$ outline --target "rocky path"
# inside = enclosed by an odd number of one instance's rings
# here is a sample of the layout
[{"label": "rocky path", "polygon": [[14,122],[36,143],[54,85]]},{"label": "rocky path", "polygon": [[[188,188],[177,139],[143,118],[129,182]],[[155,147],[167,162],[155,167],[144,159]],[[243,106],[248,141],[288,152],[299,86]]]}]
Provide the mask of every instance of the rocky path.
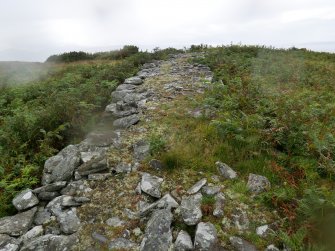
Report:
[{"label": "rocky path", "polygon": [[[150,159],[150,147],[147,136],[153,131],[152,122],[159,123],[155,115],[160,112],[160,107],[165,106],[182,96],[192,96],[203,92],[212,78],[212,74],[206,66],[189,64],[188,60],[192,57],[201,55],[182,54],[177,56],[172,56],[168,61],[157,61],[143,66],[136,76],[125,80],[112,94],[112,103],[106,107],[106,116],[99,128],[89,134],[85,140],[76,145],[69,145],[56,155],[46,161],[42,181],[43,186],[32,190],[27,189],[14,198],[13,203],[20,213],[16,215],[0,219],[0,250],[97,250],[224,250],[221,245],[215,225],[209,221],[203,222],[203,209],[201,205],[203,196],[213,196],[215,200],[213,216],[219,219],[223,217],[226,197],[220,184],[209,183],[206,177],[199,175],[195,184],[182,193],[177,189],[179,181],[170,179],[161,172],[161,163],[158,159],[149,161],[149,170],[143,167],[143,161]],[[271,187],[269,181],[264,177],[250,174],[248,185],[249,190],[255,193],[259,193]],[[233,169],[221,162],[217,162],[218,176],[212,179],[234,179],[238,176]],[[230,241],[235,250],[257,250],[253,245],[237,237],[231,236]],[[189,232],[184,230],[176,231],[174,226],[181,223],[193,230]],[[236,216],[239,225],[243,223],[243,212]],[[180,182],[183,183],[183,174],[180,174]],[[268,227],[263,226],[265,232]]]}]

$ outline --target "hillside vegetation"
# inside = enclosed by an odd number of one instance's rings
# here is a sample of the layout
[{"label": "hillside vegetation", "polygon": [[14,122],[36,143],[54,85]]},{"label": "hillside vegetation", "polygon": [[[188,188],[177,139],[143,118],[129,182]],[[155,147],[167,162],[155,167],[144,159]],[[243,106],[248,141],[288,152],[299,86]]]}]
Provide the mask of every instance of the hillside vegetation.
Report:
[{"label": "hillside vegetation", "polygon": [[[287,246],[293,250],[327,250],[335,244],[335,90],[335,55],[296,49],[282,50],[253,46],[225,46],[213,48],[201,45],[192,47],[186,52],[202,52],[204,57],[193,59],[189,62],[207,65],[214,73],[214,83],[207,83],[206,91],[191,98],[178,98],[170,108],[162,105],[155,115],[159,124],[149,124],[153,132],[150,138],[150,149],[152,157],[163,162],[167,177],[181,177],[181,172],[201,172],[209,177],[217,173],[214,163],[219,160],[227,164],[237,171],[239,179],[223,183],[235,193],[240,194],[236,203],[255,204],[251,211],[264,210],[279,215],[276,235],[268,237],[279,247]],[[121,51],[93,54],[74,52],[51,56],[47,61],[59,63],[56,70],[42,80],[22,86],[2,87],[0,97],[0,216],[12,214],[11,200],[17,192],[27,187],[38,186],[44,161],[70,142],[79,141],[99,116],[102,110],[110,100],[110,93],[126,78],[135,74],[141,64],[156,59],[165,59],[169,53],[182,53],[176,49],[157,50],[153,53],[139,52],[137,46],[126,46]],[[249,172],[266,176],[271,182],[271,190],[254,197],[249,196],[244,180],[248,178]],[[243,237],[263,249],[267,244],[253,232],[245,232]],[[181,113],[193,109],[201,110],[201,116],[191,117]],[[202,200],[203,206],[210,212],[213,202],[213,197]],[[219,230],[221,222],[216,222]],[[231,236],[237,233],[224,233]],[[174,226],[181,229],[185,226]]]}]

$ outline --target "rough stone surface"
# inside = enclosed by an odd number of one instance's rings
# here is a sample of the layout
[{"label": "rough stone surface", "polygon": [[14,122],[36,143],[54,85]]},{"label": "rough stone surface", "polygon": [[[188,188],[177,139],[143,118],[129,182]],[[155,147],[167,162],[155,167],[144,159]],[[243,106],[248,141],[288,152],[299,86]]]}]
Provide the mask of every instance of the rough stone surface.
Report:
[{"label": "rough stone surface", "polygon": [[205,178],[203,178],[190,188],[187,192],[189,194],[194,194],[200,191],[201,188],[207,183],[207,179]]},{"label": "rough stone surface", "polygon": [[281,250],[274,245],[272,244],[270,245],[268,245],[265,250],[266,251],[279,251]]},{"label": "rough stone surface", "polygon": [[35,189],[32,191],[36,194],[44,192],[56,192],[60,190],[64,187],[66,186],[67,182],[65,181],[58,181],[60,182],[51,183],[53,184],[48,184],[44,186]]},{"label": "rough stone surface", "polygon": [[209,185],[205,186],[202,189],[202,194],[208,196],[213,196],[220,192],[220,190],[221,190],[219,186],[207,186]]},{"label": "rough stone surface", "polygon": [[32,224],[37,209],[36,207],[21,213],[15,214],[17,215],[5,217],[0,219],[0,234],[7,234],[11,236],[19,236],[27,232],[27,231],[30,227]]},{"label": "rough stone surface", "polygon": [[39,202],[38,198],[33,194],[32,190],[28,189],[27,189],[17,194],[12,201],[13,204],[18,211],[21,211],[32,207],[38,204]]},{"label": "rough stone surface", "polygon": [[201,222],[197,225],[195,236],[194,244],[195,250],[208,251],[216,250],[218,249],[218,245],[217,232],[214,225],[208,222],[207,223]]},{"label": "rough stone surface", "polygon": [[140,77],[134,76],[136,77],[131,77],[126,79],[124,82],[124,84],[139,85],[143,83],[143,81]]},{"label": "rough stone surface", "polygon": [[93,158],[85,163],[78,167],[77,171],[79,174],[79,175],[83,176],[107,170],[108,168],[107,164],[107,160],[105,156],[100,156],[102,157],[94,158]]},{"label": "rough stone surface", "polygon": [[86,181],[81,180],[77,181],[74,181],[69,183],[66,187],[61,190],[61,194],[65,195],[76,196],[81,196],[86,195],[86,194],[91,192],[92,190],[89,186],[88,182]]},{"label": "rough stone surface", "polygon": [[39,237],[25,244],[20,250],[21,251],[52,251],[67,251],[71,250],[73,246],[75,246],[78,241],[78,239],[76,235],[68,235],[70,236],[58,235],[48,234]]},{"label": "rough stone surface", "polygon": [[156,170],[161,170],[163,167],[163,165],[161,161],[160,160],[152,159],[149,163],[150,167]]},{"label": "rough stone surface", "polygon": [[51,220],[51,214],[48,210],[43,208],[44,207],[40,207],[36,213],[34,219],[34,224],[37,225],[43,225],[49,223]]},{"label": "rough stone surface", "polygon": [[75,168],[79,166],[80,162],[80,154],[78,150],[78,147],[73,145],[69,145],[57,154],[57,155],[50,158],[46,161],[44,167],[44,171],[42,179],[42,184],[44,185],[52,183],[59,181],[68,181],[72,176]]},{"label": "rough stone surface", "polygon": [[270,189],[271,185],[269,181],[266,177],[259,175],[253,174],[249,174],[249,176],[247,186],[250,192],[257,194],[261,193]]},{"label": "rough stone surface", "polygon": [[102,181],[107,179],[112,176],[110,173],[96,173],[94,174],[89,174],[88,176],[88,180],[95,181]]},{"label": "rough stone surface", "polygon": [[235,179],[237,177],[237,173],[230,167],[226,164],[219,161],[216,162],[217,169],[218,167],[219,172],[224,178],[229,179]]},{"label": "rough stone surface", "polygon": [[247,213],[243,210],[239,208],[235,208],[235,209],[231,216],[233,220],[234,225],[240,230],[247,230],[249,227],[249,219]]},{"label": "rough stone surface", "polygon": [[42,192],[38,194],[38,198],[41,200],[45,201],[49,201],[61,195],[60,194],[59,192]]},{"label": "rough stone surface", "polygon": [[235,236],[233,236],[229,238],[229,239],[232,245],[236,250],[237,251],[257,251],[256,247],[252,244],[247,241]]},{"label": "rough stone surface", "polygon": [[132,115],[118,119],[113,122],[113,126],[116,128],[121,129],[126,129],[135,124],[139,122],[140,118],[137,114],[134,114]]},{"label": "rough stone surface", "polygon": [[76,213],[76,210],[73,208],[69,210],[67,210],[58,214],[57,217],[58,223],[59,221],[61,231],[66,234],[71,234],[77,232],[80,226],[80,221]]},{"label": "rough stone surface", "polygon": [[163,209],[154,212],[151,217],[147,224],[144,237],[141,244],[140,251],[147,251],[168,250],[172,245],[172,233],[170,228],[172,221],[173,215],[169,210]]},{"label": "rough stone surface", "polygon": [[143,216],[149,213],[155,209],[158,208],[164,208],[168,209],[173,208],[177,208],[179,205],[175,200],[170,194],[167,194],[162,197],[162,198],[155,202],[151,204],[149,204],[145,203],[144,205],[140,207],[140,215]]},{"label": "rough stone surface", "polygon": [[19,244],[20,244],[19,240],[18,240],[14,238],[4,234],[0,234],[0,250],[3,251],[15,251],[19,250]]},{"label": "rough stone surface", "polygon": [[202,216],[201,205],[202,196],[200,193],[196,193],[198,194],[183,197],[181,203],[181,212],[183,220],[187,225],[195,225],[201,221]]},{"label": "rough stone surface", "polygon": [[108,242],[108,239],[104,236],[96,232],[93,232],[91,236],[92,236],[92,238],[100,243],[104,244]]},{"label": "rough stone surface", "polygon": [[141,184],[141,190],[146,193],[152,196],[152,197],[159,198],[161,197],[160,187],[163,180],[162,178],[148,174],[149,173],[145,173],[142,175]]},{"label": "rough stone surface", "polygon": [[135,250],[133,249],[138,248],[137,244],[127,239],[123,238],[118,238],[114,240],[112,240],[109,244],[109,250]]},{"label": "rough stone surface", "polygon": [[23,243],[25,243],[32,240],[33,239],[38,237],[42,235],[44,231],[42,226],[36,226],[34,227],[26,233],[20,237],[20,238]]},{"label": "rough stone surface", "polygon": [[221,193],[216,194],[215,197],[215,203],[214,207],[213,214],[215,217],[222,217],[224,214],[224,208],[225,198],[224,194],[220,192]]},{"label": "rough stone surface", "polygon": [[113,170],[117,173],[128,173],[132,171],[132,167],[131,163],[122,162],[118,164],[117,165],[114,169],[113,167],[112,170]]},{"label": "rough stone surface", "polygon": [[119,227],[124,225],[126,223],[123,221],[118,217],[111,217],[113,218],[109,218],[106,222],[107,225],[113,227]]},{"label": "rough stone surface", "polygon": [[138,161],[142,161],[143,160],[149,155],[150,145],[149,143],[143,140],[141,140],[139,141],[133,145],[134,154],[134,158],[138,160]]},{"label": "rough stone surface", "polygon": [[184,251],[193,250],[193,245],[191,237],[186,231],[181,230],[178,234],[178,235],[175,242],[175,251]]}]

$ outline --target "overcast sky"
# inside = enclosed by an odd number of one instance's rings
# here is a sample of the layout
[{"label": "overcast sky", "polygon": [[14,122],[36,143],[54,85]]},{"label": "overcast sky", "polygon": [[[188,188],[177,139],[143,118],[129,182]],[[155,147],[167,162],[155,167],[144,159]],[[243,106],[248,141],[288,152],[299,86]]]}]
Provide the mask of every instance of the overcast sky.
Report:
[{"label": "overcast sky", "polygon": [[203,43],[214,45],[236,43],[249,44],[272,45],[278,47],[288,47],[295,46],[324,51],[335,51],[335,0],[330,0],[0,0],[0,60],[11,60],[44,61],[49,55],[74,50],[97,51],[115,49],[125,44],[136,44],[142,49],[151,49],[157,46],[163,48],[171,46],[180,47]]}]

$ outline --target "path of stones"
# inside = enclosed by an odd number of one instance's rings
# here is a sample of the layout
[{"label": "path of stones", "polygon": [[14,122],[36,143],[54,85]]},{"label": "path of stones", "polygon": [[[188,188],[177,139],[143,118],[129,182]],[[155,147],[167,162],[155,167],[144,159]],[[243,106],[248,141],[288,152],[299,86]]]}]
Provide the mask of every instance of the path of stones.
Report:
[{"label": "path of stones", "polygon": [[[112,94],[112,103],[106,107],[106,115],[99,127],[78,144],[68,146],[45,162],[41,187],[32,190],[28,189],[23,191],[13,199],[13,204],[20,213],[0,219],[0,250],[14,251],[41,250],[133,250],[163,251],[168,250],[224,250],[218,241],[216,228],[209,222],[202,222],[201,200],[203,195],[214,195],[216,200],[213,215],[222,218],[225,198],[219,186],[208,185],[205,177],[199,180],[181,199],[175,189],[162,194],[161,186],[165,177],[158,177],[153,174],[137,171],[143,161],[149,154],[149,143],[145,140],[147,131],[154,114],[161,105],[170,102],[181,95],[192,95],[202,93],[212,78],[212,74],[206,66],[188,64],[188,58],[201,56],[201,54],[183,54],[175,56],[166,61],[158,61],[144,65],[137,76],[126,79]],[[249,175],[248,188],[256,194],[271,186],[266,178],[258,175]],[[184,223],[195,228],[194,240],[187,231],[180,231],[174,239],[172,223],[176,217],[181,218]],[[234,179],[237,175],[231,167],[217,161],[218,174],[227,179]],[[256,250],[253,245],[237,237],[231,237],[230,241],[237,250]],[[149,165],[159,169],[161,164],[158,160],[152,160]]]}]

